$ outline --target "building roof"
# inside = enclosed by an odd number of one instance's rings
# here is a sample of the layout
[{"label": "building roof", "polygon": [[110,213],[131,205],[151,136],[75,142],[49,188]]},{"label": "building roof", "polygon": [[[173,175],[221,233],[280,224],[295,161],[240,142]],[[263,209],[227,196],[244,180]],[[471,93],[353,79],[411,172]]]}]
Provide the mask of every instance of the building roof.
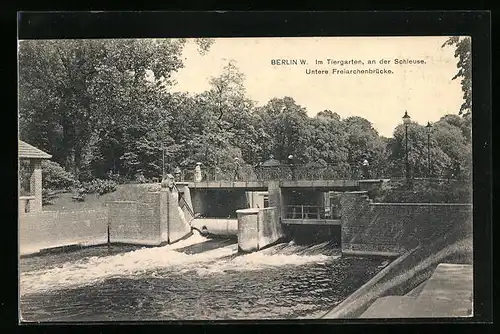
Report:
[{"label": "building roof", "polygon": [[20,140],[18,140],[18,157],[20,158],[35,159],[49,159],[53,156],[27,143]]},{"label": "building roof", "polygon": [[280,162],[279,161],[272,158],[270,159],[269,159],[262,163],[262,166],[266,167],[275,166],[279,166],[280,164]]}]

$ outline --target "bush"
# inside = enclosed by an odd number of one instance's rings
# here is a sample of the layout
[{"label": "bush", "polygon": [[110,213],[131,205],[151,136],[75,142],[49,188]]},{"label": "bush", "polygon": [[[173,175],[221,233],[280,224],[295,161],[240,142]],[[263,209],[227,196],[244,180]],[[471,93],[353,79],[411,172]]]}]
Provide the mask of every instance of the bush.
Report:
[{"label": "bush", "polygon": [[406,189],[404,183],[399,184],[395,183],[390,186],[390,188],[379,191],[368,192],[370,196],[375,202],[396,203],[406,203],[410,202],[431,203],[471,203],[471,185],[467,182],[456,181],[432,182],[414,180],[414,184],[412,189]]},{"label": "bush", "polygon": [[100,195],[102,195],[108,193],[113,192],[116,190],[117,184],[116,182],[112,180],[95,179],[91,181],[83,184],[83,189],[79,191],[81,192],[79,193],[88,194],[92,194],[96,193]]},{"label": "bush", "polygon": [[73,187],[77,186],[79,182],[72,173],[66,171],[62,166],[57,163],[53,161],[44,160],[42,163],[42,176],[43,188],[57,190],[66,190]]},{"label": "bush", "polygon": [[42,205],[49,205],[53,204],[53,201],[57,196],[53,190],[52,189],[44,188],[42,190]]}]

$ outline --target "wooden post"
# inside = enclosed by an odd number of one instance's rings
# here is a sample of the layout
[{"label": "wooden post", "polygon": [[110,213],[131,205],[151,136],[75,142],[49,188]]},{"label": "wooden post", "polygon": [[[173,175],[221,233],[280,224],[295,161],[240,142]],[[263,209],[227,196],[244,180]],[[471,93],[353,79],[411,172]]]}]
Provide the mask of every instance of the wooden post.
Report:
[{"label": "wooden post", "polygon": [[109,252],[110,249],[110,222],[108,218],[107,229],[107,246]]}]

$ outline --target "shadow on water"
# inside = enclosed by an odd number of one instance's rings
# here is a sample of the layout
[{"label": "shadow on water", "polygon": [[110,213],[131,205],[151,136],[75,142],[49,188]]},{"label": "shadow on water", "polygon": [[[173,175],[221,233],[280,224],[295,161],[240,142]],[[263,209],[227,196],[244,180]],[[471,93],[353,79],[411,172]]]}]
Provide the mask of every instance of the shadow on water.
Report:
[{"label": "shadow on water", "polygon": [[340,225],[329,226],[307,225],[290,225],[285,227],[285,231],[289,241],[293,241],[296,245],[313,245],[328,242],[330,247],[340,249],[341,247],[341,229]]}]

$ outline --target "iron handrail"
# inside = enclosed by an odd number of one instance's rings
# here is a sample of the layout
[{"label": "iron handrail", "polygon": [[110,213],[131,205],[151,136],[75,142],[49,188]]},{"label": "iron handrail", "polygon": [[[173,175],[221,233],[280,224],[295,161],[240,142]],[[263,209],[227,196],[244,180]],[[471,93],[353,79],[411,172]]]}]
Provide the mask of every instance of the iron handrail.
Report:
[{"label": "iron handrail", "polygon": [[[242,181],[246,182],[257,181],[284,180],[292,181],[297,180],[331,180],[354,179],[360,180],[365,179],[406,179],[405,171],[388,171],[380,169],[376,166],[370,167],[368,174],[364,174],[361,166],[357,164],[334,164],[320,165],[297,164],[293,165],[263,166],[236,165],[232,168],[228,167],[223,168],[215,167],[201,168],[201,182],[220,181]],[[453,180],[459,178],[444,174],[437,173],[430,176],[417,172],[413,172],[410,177],[412,180],[423,179],[434,179]],[[197,182],[195,170],[183,170],[179,176],[179,181]]]},{"label": "iron handrail", "polygon": [[341,217],[337,212],[336,207],[332,205],[330,206],[306,205],[289,205],[284,207],[285,210],[284,215],[284,219],[302,219],[300,220],[309,219],[338,219]]}]

